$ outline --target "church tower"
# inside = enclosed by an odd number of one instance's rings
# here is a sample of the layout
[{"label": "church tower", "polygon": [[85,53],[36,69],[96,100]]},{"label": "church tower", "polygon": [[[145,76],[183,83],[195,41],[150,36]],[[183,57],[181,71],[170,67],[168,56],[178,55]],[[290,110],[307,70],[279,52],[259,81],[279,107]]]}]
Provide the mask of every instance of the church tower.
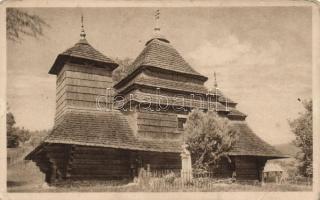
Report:
[{"label": "church tower", "polygon": [[241,121],[245,120],[246,115],[236,110],[236,103],[224,97],[216,86],[213,91],[209,91],[204,84],[209,78],[197,72],[180,54],[173,46],[169,40],[161,34],[159,22],[160,16],[158,9],[155,16],[155,25],[153,37],[147,41],[144,48],[134,61],[130,67],[127,76],[114,85],[117,95],[124,98],[124,102],[123,106],[124,110],[135,110],[132,113],[126,112],[131,121],[137,121],[136,127],[134,128],[136,136],[142,139],[167,140],[167,141],[180,140],[183,136],[183,125],[186,121],[188,113],[195,108],[203,110],[214,109],[219,115]]},{"label": "church tower", "polygon": [[[97,110],[96,99],[100,96],[106,96],[108,92],[108,88],[112,88],[112,71],[119,65],[111,59],[101,53],[90,45],[86,39],[86,35],[83,23],[83,17],[81,17],[81,28],[80,39],[74,46],[59,54],[49,72],[49,74],[55,75],[57,76],[56,83],[56,114],[55,119],[57,123],[64,113],[73,110]],[[100,104],[106,103],[106,100]]]}]

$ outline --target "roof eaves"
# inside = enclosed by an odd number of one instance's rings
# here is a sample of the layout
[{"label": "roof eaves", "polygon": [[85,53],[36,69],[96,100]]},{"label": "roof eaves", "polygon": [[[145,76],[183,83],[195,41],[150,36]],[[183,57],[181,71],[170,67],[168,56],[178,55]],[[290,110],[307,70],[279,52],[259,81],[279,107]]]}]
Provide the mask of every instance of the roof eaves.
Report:
[{"label": "roof eaves", "polygon": [[43,151],[43,147],[47,145],[45,144],[47,143],[43,142],[42,143],[29,153],[25,156],[24,160],[32,160],[34,156],[35,156],[42,151]]},{"label": "roof eaves", "polygon": [[56,144],[71,144],[85,146],[100,147],[104,147],[120,149],[135,150],[145,151],[162,152],[166,152],[179,153],[182,151],[179,149],[174,150],[172,149],[164,149],[160,150],[155,148],[145,148],[137,146],[130,146],[132,147],[126,146],[122,146],[121,144],[117,145],[107,144],[103,144],[91,143],[72,141],[51,140],[50,140],[49,140],[45,142]]},{"label": "roof eaves", "polygon": [[201,75],[194,74],[181,72],[173,70],[166,70],[158,67],[146,65],[141,65],[140,67],[136,68],[133,72],[129,73],[129,74],[119,81],[115,83],[113,87],[116,89],[120,88],[123,84],[131,80],[142,71],[146,69],[154,69],[162,71],[168,71],[176,73],[182,75],[190,76],[195,77],[199,79],[204,82],[208,80],[208,77]]},{"label": "roof eaves", "polygon": [[108,63],[97,60],[80,57],[66,54],[59,54],[56,59],[53,65],[50,69],[48,73],[50,74],[57,75],[60,71],[62,68],[64,63],[69,60],[76,59],[84,61],[87,61],[96,64],[97,67],[106,68],[107,65],[112,70],[113,70],[118,67],[118,64],[114,62],[112,62]]},{"label": "roof eaves", "polygon": [[248,153],[242,152],[232,152],[232,151],[227,154],[230,156],[248,156],[263,157],[267,157],[273,159],[280,159],[285,158],[289,158],[291,157],[287,155],[283,155],[283,154],[279,152],[278,154],[271,154],[265,153],[267,154],[255,153],[250,153],[246,152]]}]

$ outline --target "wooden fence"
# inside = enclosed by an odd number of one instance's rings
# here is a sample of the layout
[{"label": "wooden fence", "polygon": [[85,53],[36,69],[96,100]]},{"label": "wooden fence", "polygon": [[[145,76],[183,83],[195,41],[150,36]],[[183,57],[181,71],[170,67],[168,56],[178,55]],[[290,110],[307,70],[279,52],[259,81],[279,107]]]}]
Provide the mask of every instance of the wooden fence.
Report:
[{"label": "wooden fence", "polygon": [[[149,171],[151,172],[144,171],[140,171],[138,180],[138,184],[146,191],[168,192],[173,191],[210,191],[216,188],[217,184],[232,184],[235,180],[231,178],[217,178],[214,172],[199,173],[193,172],[182,172],[179,170],[160,170],[155,171]],[[186,177],[192,177],[192,179],[184,178]]]},{"label": "wooden fence", "polygon": [[[214,171],[201,173],[194,172],[190,173],[186,172],[181,173],[181,170],[157,170],[155,171],[143,171],[139,173],[139,176],[137,181],[139,186],[144,191],[159,192],[182,191],[215,191],[220,184],[220,188],[224,185],[234,185],[233,188],[241,185],[250,187],[250,186],[261,186],[261,182],[257,180],[249,181],[241,181],[234,178],[227,178],[217,177],[217,175]],[[287,185],[312,185],[312,179],[303,177],[297,177],[289,179],[285,182],[280,184]],[[192,175],[192,179],[186,179],[183,177],[188,177]]]}]

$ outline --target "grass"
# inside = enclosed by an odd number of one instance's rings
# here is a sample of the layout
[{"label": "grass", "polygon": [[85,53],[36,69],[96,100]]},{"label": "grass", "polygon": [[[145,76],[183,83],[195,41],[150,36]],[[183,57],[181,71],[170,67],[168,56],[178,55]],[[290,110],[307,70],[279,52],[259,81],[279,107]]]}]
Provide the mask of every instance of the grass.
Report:
[{"label": "grass", "polygon": [[[159,187],[152,187],[148,186],[144,187],[141,185],[126,182],[118,183],[107,181],[88,181],[65,183],[58,186],[48,186],[43,182],[44,176],[39,172],[35,173],[37,168],[32,163],[28,163],[24,171],[19,168],[13,168],[9,169],[8,178],[8,192],[238,192],[242,191],[253,192],[257,192],[298,191],[311,191],[313,186],[307,185],[283,184],[279,185],[274,183],[267,183],[263,186],[259,185],[254,185],[235,183],[230,184],[224,183],[215,183],[210,185],[210,187],[204,187],[197,185],[183,187],[179,184],[172,186],[168,185]],[[13,170],[15,170],[15,174]]]},{"label": "grass", "polygon": [[258,186],[238,184],[215,184],[213,188],[208,189],[191,187],[181,188],[164,188],[161,190],[153,190],[147,189],[135,184],[130,184],[119,186],[110,186],[102,184],[95,184],[84,186],[59,187],[43,187],[40,185],[27,185],[29,184],[21,185],[17,185],[13,187],[8,187],[8,192],[239,192],[243,191],[250,192],[263,192],[298,191],[311,191],[313,187],[304,185],[293,185],[285,184],[279,185],[272,183],[270,183],[263,186]]}]

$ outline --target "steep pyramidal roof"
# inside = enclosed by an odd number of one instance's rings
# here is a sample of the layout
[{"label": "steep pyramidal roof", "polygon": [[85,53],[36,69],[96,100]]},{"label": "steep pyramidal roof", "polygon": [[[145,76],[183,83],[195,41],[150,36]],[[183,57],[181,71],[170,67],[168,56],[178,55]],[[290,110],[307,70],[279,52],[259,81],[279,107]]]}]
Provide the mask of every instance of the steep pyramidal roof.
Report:
[{"label": "steep pyramidal roof", "polygon": [[193,69],[184,59],[178,52],[175,48],[174,49],[168,40],[160,38],[153,38],[146,43],[146,46],[129,68],[127,76],[114,86],[116,87],[121,82],[125,81],[129,77],[137,71],[145,67],[151,67],[182,74],[187,74],[187,75],[199,78],[201,80],[206,81],[208,78],[202,75]]},{"label": "steep pyramidal roof", "polygon": [[177,51],[176,49],[172,47],[169,41],[161,34],[160,29],[160,10],[157,10],[155,14],[155,18],[154,37],[147,41],[146,46],[140,54],[133,63],[127,75],[129,75],[138,69],[144,66],[149,66],[176,72],[196,76],[201,79],[205,81],[208,79],[204,76],[195,71],[182,57]]},{"label": "steep pyramidal roof", "polygon": [[86,39],[82,39],[72,47],[68,49],[64,52],[61,54],[65,55],[82,58],[98,61],[106,63],[111,63],[115,64],[115,62],[109,58],[98,51],[89,44]]},{"label": "steep pyramidal roof", "polygon": [[170,44],[170,43],[158,39],[154,39],[147,43],[145,48],[144,49],[137,58],[132,65],[130,71],[135,71],[138,67],[143,66],[151,66],[160,68],[174,71],[193,75],[202,76],[202,75],[195,71],[182,57]]},{"label": "steep pyramidal roof", "polygon": [[90,45],[85,38],[82,38],[72,47],[63,52],[63,53],[59,54],[49,72],[51,74],[58,74],[62,67],[65,61],[71,60],[75,60],[75,59],[93,63],[98,66],[103,67],[109,66],[112,70],[116,68],[118,64],[114,62],[114,61],[103,54],[101,53]]},{"label": "steep pyramidal roof", "polygon": [[90,63],[96,65],[94,66],[103,67],[107,67],[111,69],[111,70],[115,69],[118,65],[112,60],[98,51],[89,44],[86,39],[86,34],[84,28],[83,20],[83,16],[81,16],[81,25],[80,40],[72,47],[68,49],[62,53],[58,55],[54,63],[49,72],[49,74],[58,74],[62,68],[65,62],[70,61],[79,62]]}]

